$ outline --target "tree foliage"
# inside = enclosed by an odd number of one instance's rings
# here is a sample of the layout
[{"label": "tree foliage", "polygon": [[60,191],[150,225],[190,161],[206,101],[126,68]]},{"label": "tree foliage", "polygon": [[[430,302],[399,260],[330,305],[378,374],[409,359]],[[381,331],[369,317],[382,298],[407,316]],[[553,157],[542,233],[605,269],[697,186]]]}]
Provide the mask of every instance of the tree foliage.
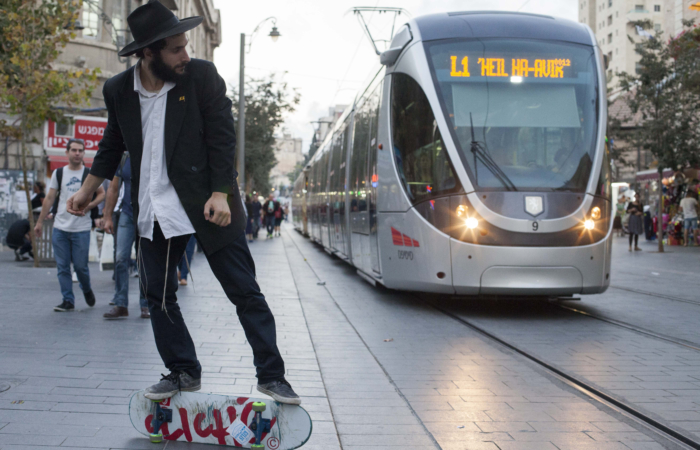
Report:
[{"label": "tree foliage", "polygon": [[[685,22],[686,27],[691,27],[677,37],[665,42],[658,31],[654,37],[646,39],[636,46],[636,53],[640,56],[638,74],[631,74],[624,72],[619,74],[622,89],[630,94],[626,96],[626,100],[633,114],[639,114],[641,122],[633,133],[633,141],[642,148],[650,151],[657,161],[660,180],[665,168],[677,169],[697,164],[700,159],[698,149],[700,142],[700,90],[698,86],[698,43],[700,35],[691,22]],[[662,202],[662,190],[659,186],[659,224],[663,213]],[[659,241],[659,251],[663,251],[662,231],[660,230]],[[634,24],[646,28],[650,28],[649,22],[641,22]]]},{"label": "tree foliage", "polygon": [[[267,195],[271,189],[270,178],[270,171],[277,163],[274,153],[275,135],[279,130],[285,119],[286,114],[293,112],[300,99],[300,95],[296,90],[289,88],[286,82],[279,81],[273,75],[266,79],[251,79],[246,83],[245,104],[245,161],[246,191],[251,192],[256,191],[262,195]],[[234,115],[238,117],[238,88],[232,88],[233,93],[232,97]]]},{"label": "tree foliage", "polygon": [[[64,121],[64,113],[75,107],[86,103],[97,83],[98,70],[56,70],[52,65],[71,38],[75,38],[74,26],[83,5],[80,0],[3,0],[0,4],[0,103],[15,120],[10,122],[0,120],[0,134],[20,140],[22,151],[22,164],[31,228],[35,228],[31,209],[30,192],[31,188],[27,182],[27,162],[28,146],[31,131],[43,125],[45,120]],[[32,241],[36,255],[35,266],[39,266],[34,236],[32,231]],[[56,109],[57,104],[68,109]]]}]

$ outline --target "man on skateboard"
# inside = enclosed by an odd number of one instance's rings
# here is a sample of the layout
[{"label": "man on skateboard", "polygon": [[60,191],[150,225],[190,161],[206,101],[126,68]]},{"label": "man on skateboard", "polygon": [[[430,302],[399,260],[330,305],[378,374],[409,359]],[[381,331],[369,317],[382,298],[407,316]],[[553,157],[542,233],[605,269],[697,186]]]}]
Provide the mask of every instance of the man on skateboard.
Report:
[{"label": "man on skateboard", "polygon": [[186,48],[188,41],[184,33],[202,23],[202,17],[192,17],[180,20],[158,1],[152,0],[130,13],[128,22],[135,40],[119,52],[120,56],[136,55],[140,58],[135,66],[113,77],[104,84],[103,93],[108,113],[108,122],[89,176],[79,191],[68,200],[68,211],[82,216],[93,194],[105,178],[113,178],[125,150],[130,152],[132,180],[131,198],[140,246],[138,257],[141,287],[147,297],[157,349],[170,373],[145,391],[145,397],[154,400],[169,398],[179,391],[195,391],[201,388],[201,366],[177,302],[177,267],[193,232],[204,251],[213,272],[236,309],[239,319],[253,351],[258,381],[257,389],[280,403],[300,404],[300,399],[285,378],[284,363],[277,346],[275,320],[255,279],[255,268],[244,235],[245,219],[233,165],[236,139],[230,100],[226,96],[226,85],[211,62],[189,58]]}]

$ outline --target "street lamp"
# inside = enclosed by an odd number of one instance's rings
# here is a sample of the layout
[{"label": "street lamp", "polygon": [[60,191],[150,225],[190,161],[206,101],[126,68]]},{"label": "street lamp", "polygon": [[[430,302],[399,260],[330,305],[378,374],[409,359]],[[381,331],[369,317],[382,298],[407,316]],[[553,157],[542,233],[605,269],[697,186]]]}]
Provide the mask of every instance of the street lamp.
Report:
[{"label": "street lamp", "polygon": [[272,29],[268,35],[274,43],[281,35],[276,26],[276,17],[268,17],[259,23],[250,35],[250,41],[246,49],[245,33],[241,33],[240,48],[240,69],[239,92],[239,107],[238,130],[237,141],[238,161],[237,165],[239,182],[239,188],[242,193],[245,193],[245,108],[244,83],[244,55],[250,51],[253,39],[262,25],[268,21],[272,21],[273,25]]}]

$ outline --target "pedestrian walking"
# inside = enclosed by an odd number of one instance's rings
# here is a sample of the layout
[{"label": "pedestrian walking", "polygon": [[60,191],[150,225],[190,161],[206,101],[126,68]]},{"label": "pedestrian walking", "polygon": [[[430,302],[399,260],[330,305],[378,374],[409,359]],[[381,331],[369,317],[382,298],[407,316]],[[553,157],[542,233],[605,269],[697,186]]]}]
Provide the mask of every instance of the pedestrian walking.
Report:
[{"label": "pedestrian walking", "polygon": [[[126,152],[121,161],[107,193],[103,214],[104,228],[105,232],[114,236],[116,252],[115,263],[115,294],[111,303],[115,306],[102,316],[106,319],[111,320],[120,319],[128,317],[128,297],[131,260],[132,249],[135,241],[135,230],[131,200],[132,182],[130,158]],[[139,289],[140,317],[144,319],[150,319],[150,314],[148,308],[148,303],[144,294],[143,289]]]},{"label": "pedestrian walking", "polygon": [[187,245],[184,253],[178,266],[178,273],[179,283],[182,287],[187,285],[187,278],[190,272],[190,268],[191,266],[196,244],[196,240],[193,234]]},{"label": "pedestrian walking", "polygon": [[193,17],[180,20],[160,2],[152,1],[135,9],[126,20],[135,40],[120,51],[119,56],[138,55],[136,65],[106,81],[103,91],[108,114],[108,122],[89,176],[81,189],[69,201],[68,210],[76,214],[82,214],[92,194],[104,178],[112,178],[125,150],[130,152],[132,175],[132,203],[139,236],[139,269],[149,306],[156,345],[169,374],[145,390],[145,397],[155,400],[168,398],[180,391],[195,391],[201,389],[202,368],[197,358],[195,345],[189,333],[177,302],[177,266],[193,233],[203,249],[213,272],[236,309],[247,339],[253,350],[253,362],[256,367],[259,391],[282,403],[300,404],[300,399],[286,380],[284,362],[277,346],[275,319],[256,281],[254,263],[245,239],[245,217],[234,170],[235,135],[231,101],[226,95],[226,84],[211,62],[188,58],[186,32],[200,24],[202,17]]},{"label": "pedestrian walking", "polygon": [[282,208],[279,202],[277,200],[276,202],[276,206],[274,214],[275,222],[275,229],[274,227],[275,236],[281,236],[280,230],[281,222],[282,222],[284,213]]},{"label": "pedestrian walking", "polygon": [[[697,200],[695,199],[692,191],[688,190],[684,199],[680,203],[680,209],[684,216],[684,245],[688,247],[690,242],[693,242],[693,246],[697,244],[698,226],[698,213],[699,205]],[[690,239],[688,238],[690,233]]]},{"label": "pedestrian walking", "polygon": [[90,233],[92,228],[92,220],[90,212],[104,199],[105,193],[99,183],[93,187],[91,194],[87,197],[80,215],[74,215],[68,212],[67,203],[71,196],[79,191],[88,176],[89,171],[83,164],[85,145],[83,139],[70,139],[67,144],[68,165],[57,169],[52,174],[49,191],[43,203],[41,212],[34,230],[37,237],[42,235],[43,221],[52,205],[56,202],[57,206],[54,220],[52,241],[54,254],[57,266],[57,274],[63,301],[53,309],[60,312],[74,311],[75,299],[72,287],[71,262],[84,295],[86,303],[91,307],[95,305],[95,296],[91,287],[88,264],[89,256]]},{"label": "pedestrian walking", "polygon": [[254,193],[251,200],[252,204],[253,218],[254,219],[253,224],[253,231],[252,235],[254,240],[258,238],[259,229],[262,227],[261,220],[262,205],[258,197]]},{"label": "pedestrian walking", "polygon": [[628,227],[629,237],[629,251],[633,250],[632,244],[634,240],[634,251],[642,251],[638,246],[638,236],[644,233],[643,216],[643,207],[639,199],[638,194],[635,194],[633,200],[629,202],[626,210],[629,215],[629,223]]},{"label": "pedestrian walking", "polygon": [[270,194],[267,201],[263,204],[262,208],[264,216],[264,221],[267,232],[267,239],[273,238],[276,224],[275,223],[275,217],[276,213],[279,208],[279,204],[274,200],[273,194]]},{"label": "pedestrian walking", "polygon": [[33,186],[33,193],[31,197],[31,207],[34,212],[40,209],[46,196],[45,193],[45,184],[40,181],[36,181]]},{"label": "pedestrian walking", "polygon": [[28,254],[34,259],[34,255],[32,249],[31,237],[29,233],[31,232],[31,227],[28,219],[21,219],[14,222],[10,227],[6,236],[6,243],[10,249],[13,249],[15,254],[15,261],[23,261],[30,258],[24,255]]},{"label": "pedestrian walking", "polygon": [[613,222],[613,231],[616,231],[618,237],[623,237],[624,233],[622,220],[625,213],[625,204],[626,200],[624,195],[618,199],[618,201],[616,204],[616,211],[615,216]]},{"label": "pedestrian walking", "polygon": [[245,233],[248,240],[248,242],[254,242],[253,235],[254,225],[255,219],[253,203],[251,194],[247,194],[246,197],[245,205],[247,212],[247,220]]}]

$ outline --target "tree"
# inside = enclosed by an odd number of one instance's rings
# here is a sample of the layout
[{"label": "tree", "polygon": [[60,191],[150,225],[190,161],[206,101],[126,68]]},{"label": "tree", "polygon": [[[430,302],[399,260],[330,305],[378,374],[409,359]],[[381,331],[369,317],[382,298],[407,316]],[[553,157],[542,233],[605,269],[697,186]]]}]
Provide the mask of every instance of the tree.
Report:
[{"label": "tree", "polygon": [[[663,206],[663,191],[661,183],[664,168],[669,167],[675,170],[698,162],[698,145],[700,141],[699,119],[700,107],[700,92],[697,81],[697,42],[693,43],[698,34],[695,28],[692,32],[682,34],[666,43],[662,40],[660,32],[636,45],[636,53],[640,55],[638,74],[619,73],[622,90],[631,93],[626,98],[632,113],[641,115],[641,123],[634,133],[634,141],[643,148],[650,151],[657,161],[659,174],[658,241],[659,253],[664,251],[662,222]],[[646,21],[633,24],[645,28],[650,28],[650,22]],[[686,26],[693,24],[686,22]]]},{"label": "tree", "polygon": [[[83,4],[78,0],[3,0],[0,9],[0,102],[10,115],[17,118],[11,124],[0,120],[0,134],[17,139],[21,146],[23,178],[27,200],[30,225],[34,230],[34,219],[31,208],[30,189],[27,178],[28,167],[27,163],[28,145],[31,141],[30,132],[41,126],[47,119],[59,122],[65,121],[64,112],[87,102],[97,82],[97,70],[92,72],[88,69],[72,71],[60,71],[52,68],[52,64],[69,41],[75,37],[73,30]],[[35,236],[32,230],[31,235],[35,257],[33,266],[38,267],[38,255]],[[59,104],[69,108],[62,110],[54,107]]]},{"label": "tree", "polygon": [[[246,185],[249,192],[257,191],[262,194],[267,194],[271,188],[269,172],[277,163],[274,153],[275,134],[283,123],[286,114],[294,111],[300,99],[299,93],[289,88],[286,82],[278,82],[273,74],[267,79],[252,79],[246,83],[245,108],[245,163]],[[234,116],[238,116],[238,92],[237,88],[232,88],[233,93],[232,98]]]}]

